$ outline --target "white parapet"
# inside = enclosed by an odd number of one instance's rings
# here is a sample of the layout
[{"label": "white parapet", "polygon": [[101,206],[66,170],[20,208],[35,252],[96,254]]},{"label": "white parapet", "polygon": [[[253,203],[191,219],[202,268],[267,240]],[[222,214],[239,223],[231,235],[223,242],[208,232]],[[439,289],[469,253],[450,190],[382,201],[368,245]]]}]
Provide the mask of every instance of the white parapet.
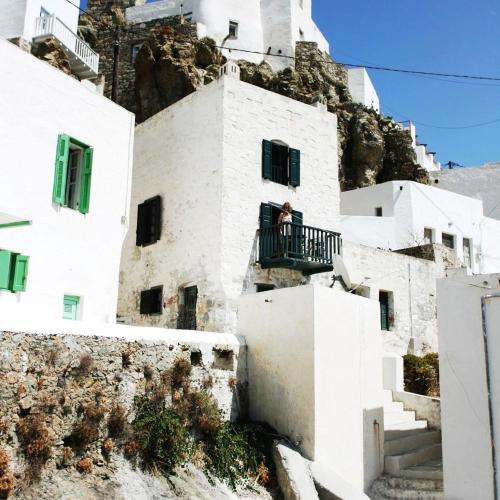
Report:
[{"label": "white parapet", "polygon": [[349,90],[354,101],[379,112],[380,110],[380,103],[378,95],[372,82],[365,68],[350,68],[348,71],[348,84]]}]

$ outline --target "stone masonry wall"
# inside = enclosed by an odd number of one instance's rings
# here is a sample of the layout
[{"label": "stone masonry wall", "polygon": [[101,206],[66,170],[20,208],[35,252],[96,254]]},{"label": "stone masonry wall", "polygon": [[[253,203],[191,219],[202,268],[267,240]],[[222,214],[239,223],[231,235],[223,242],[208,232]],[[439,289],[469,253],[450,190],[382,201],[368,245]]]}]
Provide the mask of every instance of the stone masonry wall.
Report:
[{"label": "stone masonry wall", "polygon": [[[134,397],[143,395],[153,387],[157,387],[178,360],[182,359],[191,365],[190,386],[193,391],[205,389],[213,395],[225,419],[235,419],[244,408],[243,388],[246,384],[246,346],[235,337],[218,334],[206,334],[195,342],[191,334],[160,330],[151,335],[151,340],[130,340],[102,336],[29,334],[0,331],[0,455],[7,453],[9,468],[17,483],[25,482],[29,469],[28,455],[38,445],[44,449],[42,479],[59,470],[76,471],[83,467],[93,468],[96,482],[111,473],[115,464],[110,457],[110,448],[117,451],[119,439],[111,438],[109,423],[110,416],[123,411],[128,421],[132,422],[134,415]],[[96,418],[96,433],[82,449],[77,450],[70,442],[79,424]],[[38,428],[28,443],[23,444],[20,429],[29,422]],[[163,395],[168,403],[176,396],[173,390]],[[122,327],[126,335],[137,330],[132,328]],[[32,498],[21,494],[20,498]],[[164,335],[165,340],[156,340]]]}]

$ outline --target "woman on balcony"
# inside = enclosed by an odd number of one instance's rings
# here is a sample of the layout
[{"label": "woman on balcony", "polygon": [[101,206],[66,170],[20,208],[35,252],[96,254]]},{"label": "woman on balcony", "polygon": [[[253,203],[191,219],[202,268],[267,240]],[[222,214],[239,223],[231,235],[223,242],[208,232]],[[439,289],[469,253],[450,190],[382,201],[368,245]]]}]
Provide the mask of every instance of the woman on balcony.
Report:
[{"label": "woman on balcony", "polygon": [[281,253],[286,256],[290,248],[290,237],[292,233],[292,208],[289,202],[287,201],[282,205],[281,212],[278,218],[278,222],[281,226]]}]

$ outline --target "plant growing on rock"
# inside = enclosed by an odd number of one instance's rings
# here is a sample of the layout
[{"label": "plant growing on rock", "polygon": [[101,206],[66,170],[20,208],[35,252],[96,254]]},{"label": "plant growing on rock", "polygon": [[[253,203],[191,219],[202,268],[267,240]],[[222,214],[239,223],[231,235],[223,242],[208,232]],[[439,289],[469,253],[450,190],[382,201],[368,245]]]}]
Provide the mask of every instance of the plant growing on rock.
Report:
[{"label": "plant growing on rock", "polygon": [[65,444],[69,446],[79,453],[90,444],[98,440],[99,438],[99,429],[100,423],[104,415],[104,410],[94,403],[93,403],[80,407],[80,412],[82,415],[82,420],[75,425],[71,434],[64,440]]},{"label": "plant growing on rock", "polygon": [[109,415],[107,423],[109,436],[113,438],[118,438],[122,437],[127,434],[128,430],[128,426],[127,415],[125,410],[122,405],[117,405]]},{"label": "plant growing on rock", "polygon": [[439,397],[439,359],[437,353],[429,353],[422,357],[411,355],[406,355],[403,357],[404,361],[404,382],[406,391],[427,396],[435,397]]}]

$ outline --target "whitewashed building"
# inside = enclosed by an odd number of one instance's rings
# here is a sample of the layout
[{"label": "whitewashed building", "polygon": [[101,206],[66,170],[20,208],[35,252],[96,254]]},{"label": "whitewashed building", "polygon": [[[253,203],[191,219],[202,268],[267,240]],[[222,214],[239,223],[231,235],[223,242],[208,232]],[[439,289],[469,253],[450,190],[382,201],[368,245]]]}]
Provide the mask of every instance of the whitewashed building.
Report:
[{"label": "whitewashed building", "polygon": [[95,78],[98,72],[99,56],[81,39],[77,35],[79,15],[80,0],[0,0],[0,37],[12,41],[29,51],[39,43],[50,38],[54,39],[66,53],[70,62],[72,72],[80,79]]},{"label": "whitewashed building", "polygon": [[[337,118],[322,106],[313,107],[240,81],[237,65],[229,63],[223,69],[222,77],[164,110],[137,127],[131,215],[133,225],[123,249],[119,310],[123,320],[130,323],[218,331],[232,331],[236,326],[236,301],[241,294],[308,282],[310,274],[318,273],[330,282],[334,256],[340,252],[340,237],[334,232],[338,225],[339,190],[337,160]],[[277,222],[281,205],[288,200],[293,207],[293,219],[284,235]]]},{"label": "whitewashed building", "polygon": [[361,104],[378,112],[380,112],[380,102],[379,97],[368,73],[365,68],[348,68],[348,85],[349,91],[354,102]]},{"label": "whitewashed building", "polygon": [[49,321],[64,318],[85,320],[91,322],[115,322],[120,254],[128,224],[129,198],[133,140],[134,116],[79,82],[6,41],[0,39],[0,144],[4,160],[0,164],[0,315],[2,322],[31,318],[35,321]]},{"label": "whitewashed building", "polygon": [[[223,54],[230,59],[244,59],[257,63],[266,60],[275,70],[294,65],[295,46],[296,42],[305,41],[317,42],[320,49],[329,52],[329,44],[312,19],[312,0],[162,0],[146,4],[141,0],[126,10],[127,21],[132,24],[138,24],[158,19],[182,14],[186,19],[198,24],[197,31],[200,38],[206,36],[214,39],[219,46],[224,47]],[[240,50],[229,51],[231,48]]]},{"label": "whitewashed building", "polygon": [[500,274],[465,276],[462,272],[438,281],[438,309],[440,356],[440,378],[443,448],[444,484],[445,498],[464,500],[475,498],[490,500],[497,498],[500,490],[500,479],[497,472],[500,457]]},{"label": "whitewashed building", "polygon": [[414,182],[406,181],[393,181],[377,185],[341,193],[341,228],[345,239],[373,247],[396,250],[432,243],[441,244],[451,249],[460,264],[476,273],[484,273],[500,271],[500,222],[484,216],[483,201]]}]

